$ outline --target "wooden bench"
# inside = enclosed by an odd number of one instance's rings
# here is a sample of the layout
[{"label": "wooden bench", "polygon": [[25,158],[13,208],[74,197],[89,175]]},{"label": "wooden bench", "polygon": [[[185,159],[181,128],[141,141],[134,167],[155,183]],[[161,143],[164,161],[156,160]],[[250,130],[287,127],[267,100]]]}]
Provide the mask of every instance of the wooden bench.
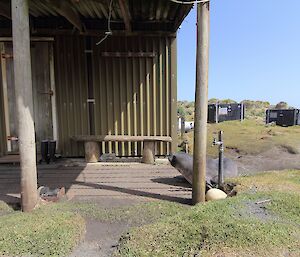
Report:
[{"label": "wooden bench", "polygon": [[71,137],[74,141],[84,142],[85,148],[85,156],[86,162],[91,163],[98,162],[100,155],[100,149],[99,142],[144,142],[142,161],[142,163],[153,164],[155,160],[155,142],[172,142],[172,138],[167,136],[137,136],[115,135],[79,135]]}]

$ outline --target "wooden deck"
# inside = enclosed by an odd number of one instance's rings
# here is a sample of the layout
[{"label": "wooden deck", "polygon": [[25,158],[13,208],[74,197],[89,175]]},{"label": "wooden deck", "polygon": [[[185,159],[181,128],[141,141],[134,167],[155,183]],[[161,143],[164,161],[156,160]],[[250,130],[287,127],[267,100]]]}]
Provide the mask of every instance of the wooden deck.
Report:
[{"label": "wooden deck", "polygon": [[[90,164],[86,165],[82,163],[71,164],[42,165],[38,167],[38,186],[47,186],[51,188],[65,187],[68,196],[81,200],[99,200],[107,198],[127,198],[143,200],[152,200],[157,199],[185,203],[189,203],[191,198],[191,187],[185,180],[178,171],[171,166],[166,164],[156,165],[149,165],[138,163],[104,163]],[[20,170],[18,165],[0,165],[0,200],[12,203],[19,201],[20,183]]]}]

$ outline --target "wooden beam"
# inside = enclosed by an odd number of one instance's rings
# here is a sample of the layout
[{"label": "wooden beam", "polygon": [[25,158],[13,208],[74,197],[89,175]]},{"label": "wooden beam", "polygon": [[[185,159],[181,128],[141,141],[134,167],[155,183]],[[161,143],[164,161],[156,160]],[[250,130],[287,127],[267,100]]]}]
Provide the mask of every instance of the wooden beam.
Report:
[{"label": "wooden beam", "polygon": [[22,210],[26,212],[33,210],[37,202],[37,179],[36,156],[35,133],[33,115],[33,102],[31,68],[29,21],[29,15],[28,4],[29,0],[11,0],[12,18],[13,42],[14,64],[14,72],[15,92],[17,112],[19,146],[21,173],[21,198]]},{"label": "wooden beam", "polygon": [[118,1],[119,3],[119,7],[120,7],[123,18],[125,25],[126,31],[130,32],[132,31],[131,22],[131,16],[128,6],[127,0],[120,0]]},{"label": "wooden beam", "polygon": [[[31,36],[30,41],[35,42],[53,42],[54,40],[54,38],[52,37],[32,37]],[[13,41],[12,37],[0,37],[0,42],[11,42]]]},{"label": "wooden beam", "polygon": [[192,194],[192,201],[194,205],[200,202],[205,202],[206,178],[206,162],[207,140],[207,124],[208,102],[208,80],[209,58],[209,28],[210,24],[209,11],[209,1],[204,3],[198,3],[197,12],[197,43],[196,66],[196,89],[195,96],[194,139],[193,173]]},{"label": "wooden beam", "polygon": [[153,141],[172,142],[172,138],[167,136],[136,136],[118,135],[79,135],[71,137],[72,140],[77,141],[84,141],[88,142],[89,141],[108,142],[114,141],[115,142],[134,142]]},{"label": "wooden beam", "polygon": [[[167,37],[174,38],[176,37],[176,33],[167,31],[137,31],[129,32],[122,30],[114,30],[112,35],[111,36],[111,37],[120,36],[124,36],[128,37],[135,36],[156,37]],[[34,35],[74,35],[74,31],[73,31],[69,29],[49,29],[35,28],[34,32],[31,33]],[[95,36],[99,37],[104,36],[106,31],[102,30],[86,30],[86,31],[82,33],[82,35],[91,36]],[[5,33],[9,33],[9,31],[4,31]],[[0,32],[2,31],[0,28]]]},{"label": "wooden beam", "polygon": [[72,25],[78,29],[81,33],[85,31],[85,29],[84,25],[81,20],[79,14],[73,9],[68,1],[54,0],[47,0],[47,3],[53,7],[57,13],[67,19]]},{"label": "wooden beam", "polygon": [[0,2],[0,16],[2,16],[8,19],[11,19],[11,12],[8,4],[4,4],[3,2]]}]

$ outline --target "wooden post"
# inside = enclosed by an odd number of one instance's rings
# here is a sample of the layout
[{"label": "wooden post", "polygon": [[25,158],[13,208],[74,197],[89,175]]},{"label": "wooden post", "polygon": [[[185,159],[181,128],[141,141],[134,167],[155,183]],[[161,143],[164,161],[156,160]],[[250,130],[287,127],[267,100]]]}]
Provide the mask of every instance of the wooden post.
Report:
[{"label": "wooden post", "polygon": [[154,164],[155,162],[155,141],[149,140],[144,140],[144,144],[143,153],[142,162],[148,164]]},{"label": "wooden post", "polygon": [[21,200],[22,210],[26,212],[31,211],[36,206],[37,200],[37,181],[36,158],[35,135],[33,115],[33,106],[32,85],[31,68],[30,45],[29,22],[28,0],[11,0],[12,18],[13,40],[14,66],[14,74],[16,101],[18,122],[19,136],[19,147],[21,163]]},{"label": "wooden post", "polygon": [[207,136],[207,128],[208,90],[208,79],[209,57],[209,2],[205,2],[203,3],[198,3],[197,8],[197,42],[196,77],[195,107],[194,142],[193,177],[193,181],[192,185],[193,189],[192,194],[192,200],[193,204],[205,201],[206,177],[206,158]]},{"label": "wooden post", "polygon": [[85,159],[87,163],[97,163],[99,161],[100,155],[100,147],[98,142],[90,141],[86,141],[84,145],[85,145]]}]

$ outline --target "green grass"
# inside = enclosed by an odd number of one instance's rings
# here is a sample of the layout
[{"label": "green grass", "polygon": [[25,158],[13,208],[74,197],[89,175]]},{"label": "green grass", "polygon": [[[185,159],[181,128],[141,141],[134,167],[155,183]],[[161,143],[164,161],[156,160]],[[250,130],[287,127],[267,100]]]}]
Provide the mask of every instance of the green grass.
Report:
[{"label": "green grass", "polygon": [[0,201],[0,211],[3,215],[0,220],[0,255],[18,256],[22,255],[39,256],[67,256],[74,248],[83,236],[85,228],[85,223],[83,217],[106,222],[123,222],[132,226],[138,226],[151,223],[164,218],[176,215],[182,212],[189,207],[179,204],[174,204],[166,202],[155,201],[155,202],[142,203],[137,205],[114,208],[104,208],[99,205],[94,203],[76,202],[62,202],[43,206],[31,213],[14,212],[9,206]]},{"label": "green grass", "polygon": [[73,248],[79,241],[84,234],[85,226],[84,220],[78,215],[71,212],[64,212],[55,210],[52,206],[44,206],[30,213],[15,212],[1,217],[0,222],[0,255],[13,256],[64,256],[70,253]]},{"label": "green grass", "polygon": [[88,203],[79,202],[75,203],[71,202],[67,203],[60,203],[53,207],[58,210],[63,211],[69,211],[77,213],[84,217],[106,222],[125,222],[130,225],[137,226],[145,224],[152,223],[163,218],[176,215],[185,211],[188,207],[184,205],[180,204],[174,204],[169,202],[153,201],[155,202],[142,203],[130,206],[126,206],[113,208],[104,208],[94,203]]},{"label": "green grass", "polygon": [[[269,191],[255,185],[255,183],[249,184],[250,177],[240,178],[239,183],[245,181],[245,185],[239,189],[239,196],[220,201],[210,202],[190,208],[174,216],[167,217],[156,223],[133,229],[123,237],[116,256],[149,256],[153,257],[174,256],[294,256],[300,256],[300,192],[289,192],[288,188],[280,187],[279,191],[273,190]],[[293,171],[286,171],[287,178],[281,184],[289,183],[293,185],[300,186],[298,182],[300,178],[299,172]],[[261,182],[261,176],[265,177],[262,181],[268,181],[273,174],[252,176],[253,180]],[[261,205],[256,203],[263,200],[270,201]]]},{"label": "green grass", "polygon": [[[216,124],[208,124],[208,140],[207,142],[208,146],[207,150],[209,156],[217,156],[218,147],[212,147],[213,138],[217,136],[218,131],[222,130],[224,131],[225,153],[231,151],[235,151],[240,154],[250,154],[254,155],[262,153],[274,147],[280,147],[291,153],[298,154],[300,149],[300,144],[299,140],[300,134],[300,126],[288,127],[270,126],[266,126],[263,122],[255,120],[245,120],[244,122],[234,121],[229,121]],[[193,131],[185,135],[189,143],[189,148],[192,154],[193,148]]]},{"label": "green grass", "polygon": [[233,182],[239,185],[236,188],[238,192],[271,192],[275,191],[284,192],[294,192],[300,194],[300,170],[289,170],[285,171],[276,171],[259,173],[254,176],[250,175],[239,177],[232,179],[228,179]]},{"label": "green grass", "polygon": [[[122,236],[118,249],[114,254],[119,257],[127,257],[202,256],[300,256],[300,171],[291,170],[278,172],[267,172],[251,176],[245,176],[229,180],[237,184],[238,196],[221,201],[210,202],[191,207],[165,201],[156,201],[129,206],[113,208],[104,208],[95,203],[64,202],[43,206],[31,213],[14,212],[6,205],[0,202],[0,213],[4,214],[0,220],[0,255],[15,256],[67,256],[81,239],[85,229],[83,217],[106,222],[119,222],[128,224],[134,227],[128,233]],[[269,201],[261,205],[256,203],[267,199]]]},{"label": "green grass", "polygon": [[2,201],[0,201],[0,215],[4,215],[13,211],[13,209],[4,202]]}]

